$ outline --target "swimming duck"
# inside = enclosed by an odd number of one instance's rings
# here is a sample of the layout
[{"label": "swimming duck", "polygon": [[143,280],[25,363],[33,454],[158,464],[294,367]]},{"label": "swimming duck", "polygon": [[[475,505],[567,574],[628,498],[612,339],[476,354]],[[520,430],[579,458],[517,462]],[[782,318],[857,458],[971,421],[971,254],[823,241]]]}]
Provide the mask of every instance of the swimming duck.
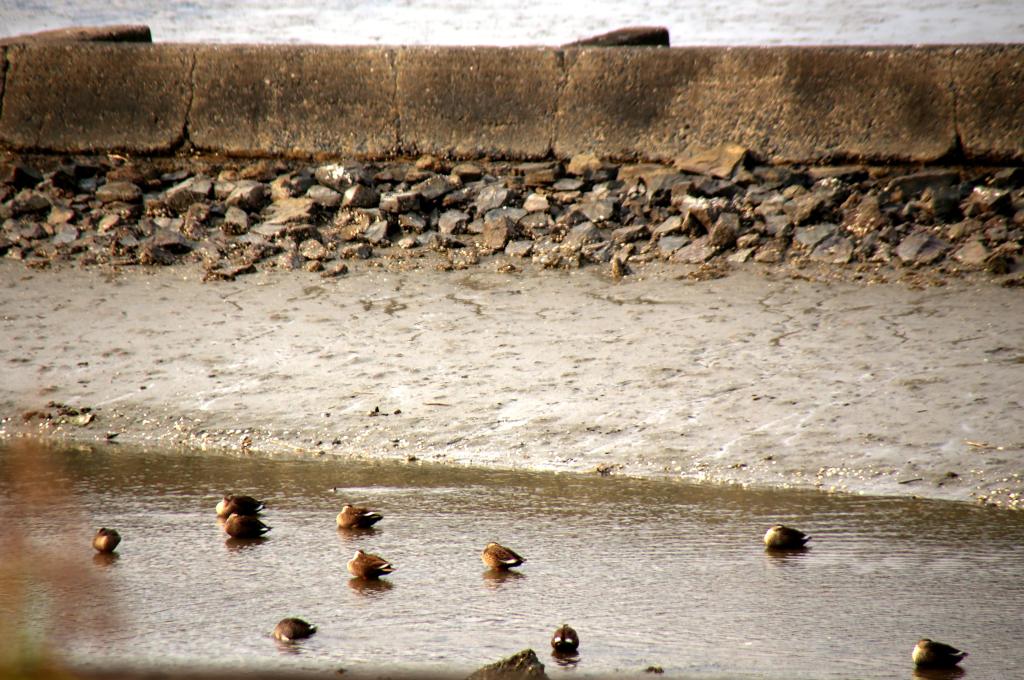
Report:
[{"label": "swimming duck", "polygon": [[767,549],[798,549],[804,547],[811,537],[796,529],[782,525],[774,525],[765,532],[764,539],[764,543]]},{"label": "swimming duck", "polygon": [[231,514],[227,519],[224,526],[226,533],[233,538],[248,539],[259,538],[271,530],[271,527],[265,524],[257,517],[253,515],[247,515]]},{"label": "swimming duck", "polygon": [[485,565],[492,569],[499,570],[507,570],[520,565],[527,560],[514,551],[495,542],[490,542],[485,547],[481,553],[481,559]]},{"label": "swimming duck", "polygon": [[396,569],[391,563],[376,555],[366,553],[362,550],[357,550],[354,556],[347,564],[347,569],[353,576],[363,579],[377,579],[381,576],[392,572]]},{"label": "swimming duck", "polygon": [[216,512],[219,517],[226,518],[232,514],[245,515],[255,515],[264,509],[265,503],[247,495],[240,495],[230,494],[225,496],[216,506]]},{"label": "swimming duck", "polygon": [[337,516],[337,524],[339,528],[351,529],[354,528],[370,528],[374,524],[382,519],[382,515],[367,508],[356,507],[346,503],[342,508],[341,512]]},{"label": "swimming duck", "polygon": [[564,624],[555,631],[551,641],[552,648],[555,652],[565,654],[575,653],[579,646],[579,639],[575,630],[567,624]]},{"label": "swimming duck", "polygon": [[119,533],[115,529],[100,528],[95,535],[92,542],[94,549],[101,553],[112,553],[119,544],[121,540]]},{"label": "swimming duck", "polygon": [[930,668],[951,668],[957,665],[968,653],[946,644],[928,639],[919,640],[912,653],[913,662],[919,667]]},{"label": "swimming duck", "polygon": [[299,618],[294,618],[290,617],[281,620],[275,627],[272,634],[275,639],[285,642],[288,642],[309,637],[317,631],[317,627]]}]

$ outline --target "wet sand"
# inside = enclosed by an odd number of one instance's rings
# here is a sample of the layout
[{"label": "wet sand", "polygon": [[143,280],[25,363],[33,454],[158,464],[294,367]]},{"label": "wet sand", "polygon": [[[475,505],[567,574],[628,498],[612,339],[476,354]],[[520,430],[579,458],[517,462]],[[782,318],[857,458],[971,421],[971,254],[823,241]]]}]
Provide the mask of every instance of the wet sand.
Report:
[{"label": "wet sand", "polygon": [[[78,440],[102,440],[115,433],[118,442],[297,455],[335,455],[650,476],[991,502],[1016,508],[1024,485],[1022,409],[1024,398],[1024,295],[989,283],[958,281],[934,288],[801,281],[760,268],[747,268],[717,281],[676,280],[669,271],[614,283],[598,271],[521,273],[358,270],[335,281],[301,273],[263,272],[231,282],[201,283],[201,270],[189,267],[115,273],[74,270],[32,272],[15,262],[0,262],[0,343],[2,436],[38,431]],[[52,401],[95,410],[88,425],[23,417]]]}]

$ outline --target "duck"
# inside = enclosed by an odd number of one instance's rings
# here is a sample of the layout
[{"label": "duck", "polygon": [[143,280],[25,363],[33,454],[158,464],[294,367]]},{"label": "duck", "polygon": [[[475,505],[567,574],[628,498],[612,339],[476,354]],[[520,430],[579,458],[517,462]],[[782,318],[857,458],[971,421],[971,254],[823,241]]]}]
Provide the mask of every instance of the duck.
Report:
[{"label": "duck", "polygon": [[251,496],[245,495],[227,494],[216,506],[217,517],[226,518],[232,514],[245,515],[255,515],[264,509],[265,504]]},{"label": "duck", "polygon": [[99,528],[93,539],[92,544],[93,548],[100,553],[112,553],[121,541],[121,537],[117,530],[105,528]]},{"label": "duck", "polygon": [[339,528],[348,529],[362,529],[369,528],[382,519],[382,515],[367,508],[356,507],[350,504],[346,503],[342,508],[341,512],[337,516],[337,524]]},{"label": "duck", "polygon": [[916,666],[924,668],[952,668],[969,654],[950,645],[925,638],[918,641],[912,653],[912,659]]},{"label": "duck", "polygon": [[564,624],[556,629],[551,640],[551,646],[556,653],[567,654],[577,653],[579,645],[579,639],[575,630],[567,624]]},{"label": "duck", "polygon": [[396,569],[391,563],[377,555],[367,553],[360,549],[347,564],[348,571],[356,578],[372,580],[377,579],[381,576],[391,573]]},{"label": "duck", "polygon": [[764,543],[767,549],[789,550],[803,548],[811,538],[801,531],[796,529],[779,524],[773,526],[767,530],[764,536]]},{"label": "duck", "polygon": [[288,617],[281,620],[275,627],[272,634],[275,639],[284,642],[289,642],[309,637],[317,631],[317,627],[299,618]]},{"label": "duck", "polygon": [[495,542],[490,542],[485,547],[481,553],[481,559],[484,564],[492,569],[502,571],[517,567],[526,561],[525,559],[512,550]]},{"label": "duck", "polygon": [[233,538],[248,539],[259,538],[271,530],[271,527],[267,525],[254,515],[243,515],[232,513],[227,519],[224,526],[225,532]]}]

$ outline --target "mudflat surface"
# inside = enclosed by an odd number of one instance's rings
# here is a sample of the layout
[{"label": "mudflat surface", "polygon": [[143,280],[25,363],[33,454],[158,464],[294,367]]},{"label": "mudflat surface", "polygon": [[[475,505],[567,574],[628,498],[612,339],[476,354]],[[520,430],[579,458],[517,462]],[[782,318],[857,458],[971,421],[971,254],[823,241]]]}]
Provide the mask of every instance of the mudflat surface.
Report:
[{"label": "mudflat surface", "polygon": [[[35,273],[14,262],[0,262],[0,410],[3,436],[40,431],[51,436],[148,444],[293,454],[350,455],[522,468],[590,471],[972,500],[1018,506],[1024,471],[1024,298],[1018,290],[962,281],[925,289],[803,281],[746,268],[723,279],[698,282],[658,275],[616,282],[591,271],[518,273],[361,270],[329,281],[300,272],[261,272],[237,281],[202,283],[200,269],[186,266],[117,273],[63,269]],[[69,417],[50,402],[91,409],[91,418]]]}]

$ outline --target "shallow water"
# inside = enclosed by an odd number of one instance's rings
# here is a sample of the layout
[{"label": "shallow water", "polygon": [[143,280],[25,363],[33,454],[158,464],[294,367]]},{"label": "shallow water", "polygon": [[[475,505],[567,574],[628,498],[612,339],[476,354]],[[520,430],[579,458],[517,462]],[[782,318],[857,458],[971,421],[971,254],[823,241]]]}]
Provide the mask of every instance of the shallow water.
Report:
[{"label": "shallow water", "polygon": [[321,4],[295,0],[75,0],[0,0],[0,36],[74,25],[137,23],[150,24],[156,41],[357,44],[524,45],[558,44],[628,25],[663,25],[670,29],[672,45],[877,44],[1019,42],[1024,34],[1024,4],[1016,0],[808,0],[798,3],[782,0],[647,0],[626,3],[610,0],[570,0],[556,3],[510,2],[503,0],[389,0],[381,1],[337,0]]},{"label": "shallow water", "polygon": [[[75,665],[216,665],[363,670],[386,668],[465,671],[528,646],[538,650],[550,673],[599,674],[638,672],[652,663],[684,677],[845,678],[913,677],[908,653],[919,636],[945,640],[972,652],[966,663],[971,679],[1010,677],[1024,665],[1024,632],[1018,622],[1024,595],[1024,525],[1020,514],[958,504],[638,480],[327,459],[268,459],[85,448],[30,467],[46,491],[47,506],[23,512],[13,504],[11,474],[0,477],[0,508],[44,555],[36,564],[60,565],[58,578],[33,568],[32,601],[71,604],[68,612],[33,610],[30,627],[55,634]],[[218,526],[212,508],[224,490],[245,490],[268,500],[269,540],[233,546]],[[815,536],[810,551],[787,555],[765,554],[759,536],[776,520],[795,525]],[[360,547],[396,563],[397,573],[371,588],[349,580],[344,563]],[[379,509],[386,517],[371,534],[347,535],[336,530],[333,518],[346,499]],[[528,558],[519,572],[497,579],[480,564],[478,551],[489,540],[502,541]],[[548,656],[548,639],[559,623],[569,622],[581,633],[581,655],[575,667],[561,667]],[[291,614],[321,626],[314,638],[288,649],[268,637],[276,621]],[[88,539],[98,525],[117,527],[125,539],[111,562],[94,558]],[[0,568],[0,624],[26,625],[12,598],[12,575]],[[111,612],[119,623],[91,634],[83,623]]]}]

